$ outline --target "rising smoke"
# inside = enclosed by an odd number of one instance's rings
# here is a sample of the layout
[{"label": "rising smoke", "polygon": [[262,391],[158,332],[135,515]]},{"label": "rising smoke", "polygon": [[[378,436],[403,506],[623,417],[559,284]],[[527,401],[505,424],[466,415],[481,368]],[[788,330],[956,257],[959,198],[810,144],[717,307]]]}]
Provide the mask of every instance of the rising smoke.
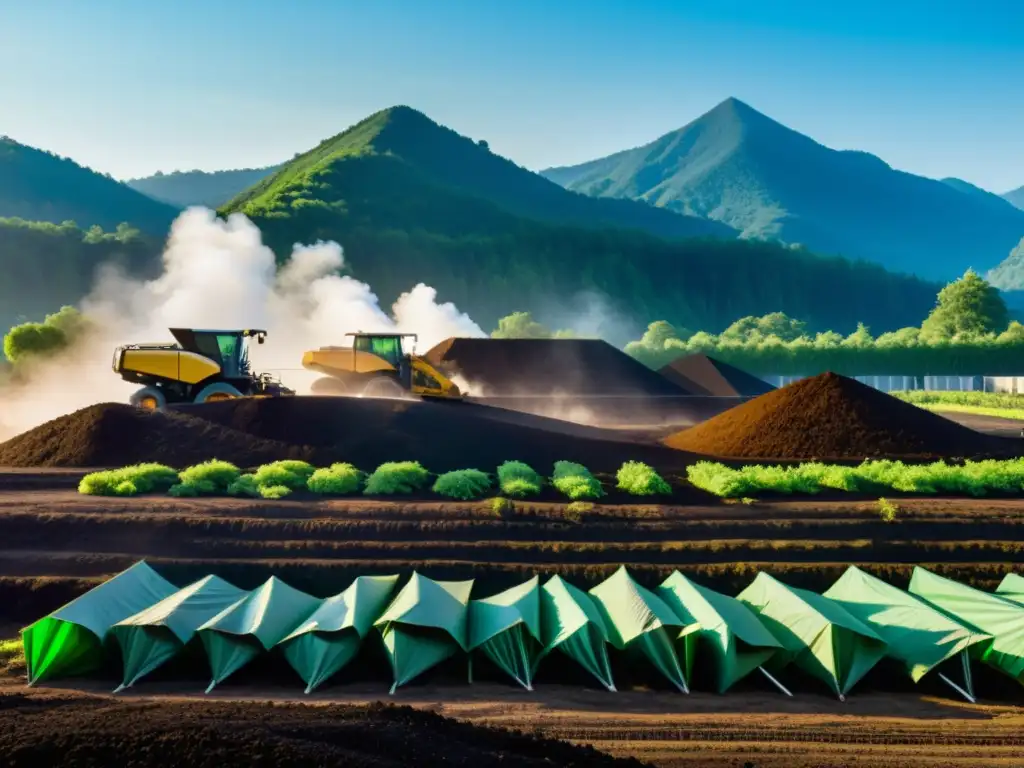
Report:
[{"label": "rising smoke", "polygon": [[135,387],[121,380],[110,368],[115,346],[127,343],[172,341],[167,328],[260,328],[268,331],[267,343],[252,346],[251,359],[255,371],[271,373],[302,394],[317,375],[300,369],[302,351],[320,346],[345,344],[345,332],[394,330],[419,334],[419,350],[425,350],[449,336],[485,336],[481,328],[451,303],[438,304],[436,290],[421,282],[399,297],[388,314],[369,285],[337,272],[345,266],[342,248],[334,241],[295,246],[287,262],[278,270],[273,252],[263,243],[259,229],[243,215],[234,214],[224,221],[205,208],[191,208],[174,221],[162,260],[162,274],[152,281],[139,281],[108,265],[100,270],[93,290],[82,303],[82,311],[94,322],[94,330],[71,349],[32,367],[21,384],[4,390],[0,421],[0,440],[56,417],[97,402],[125,402]]}]

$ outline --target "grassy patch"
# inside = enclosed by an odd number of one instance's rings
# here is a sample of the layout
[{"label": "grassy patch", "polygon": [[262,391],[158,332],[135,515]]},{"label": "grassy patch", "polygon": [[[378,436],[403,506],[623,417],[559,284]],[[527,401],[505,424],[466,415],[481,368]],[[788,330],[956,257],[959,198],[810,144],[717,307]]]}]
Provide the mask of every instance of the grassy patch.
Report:
[{"label": "grassy patch", "polygon": [[316,469],[307,481],[307,487],[311,492],[323,495],[333,495],[342,496],[357,493],[362,487],[366,477],[365,473],[348,463],[334,463],[328,468]]},{"label": "grassy patch", "polygon": [[567,461],[557,461],[554,466],[554,473],[552,479],[552,485],[558,490],[572,500],[591,499],[599,498],[605,495],[600,483],[588,469],[582,465]]},{"label": "grassy patch", "polygon": [[20,673],[26,669],[26,663],[23,644],[20,638],[11,638],[13,639],[0,640],[0,673],[9,674]]},{"label": "grassy patch", "polygon": [[397,495],[411,494],[423,489],[429,481],[431,475],[419,462],[406,461],[402,462],[388,462],[379,466],[367,479],[364,491],[365,495]]},{"label": "grassy patch", "polygon": [[617,488],[633,495],[641,496],[660,495],[670,495],[672,490],[669,484],[650,466],[641,462],[629,461],[624,463],[617,473]]},{"label": "grassy patch", "polygon": [[168,490],[171,496],[225,495],[228,489],[239,477],[241,473],[238,467],[231,463],[214,459],[187,468],[179,473],[179,483]]},{"label": "grassy patch", "polygon": [[531,466],[519,461],[505,461],[497,470],[498,484],[503,494],[512,498],[522,498],[539,495],[543,486],[543,478]]},{"label": "grassy patch", "polygon": [[433,486],[433,491],[438,494],[450,498],[463,500],[478,499],[487,494],[491,487],[491,480],[488,474],[476,469],[464,469],[447,472],[439,476]]},{"label": "grassy patch", "polygon": [[171,486],[178,482],[178,472],[164,465],[155,463],[144,463],[117,469],[90,473],[81,480],[78,489],[80,494],[104,496],[132,496],[146,493],[167,491]]},{"label": "grassy patch", "polygon": [[900,399],[926,409],[936,411],[959,412],[1013,419],[1024,420],[1024,395],[1005,393],[942,391],[907,391],[889,393]]},{"label": "grassy patch", "polygon": [[293,491],[305,490],[309,479],[313,475],[315,468],[307,462],[296,460],[283,460],[260,466],[254,474],[255,482],[261,489],[265,487],[285,487]]}]

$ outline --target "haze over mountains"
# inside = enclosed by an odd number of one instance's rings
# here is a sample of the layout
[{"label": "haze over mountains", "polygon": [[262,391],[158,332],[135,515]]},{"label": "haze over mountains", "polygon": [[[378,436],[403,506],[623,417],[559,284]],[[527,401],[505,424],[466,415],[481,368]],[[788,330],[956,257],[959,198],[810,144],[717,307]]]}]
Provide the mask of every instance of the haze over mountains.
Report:
[{"label": "haze over mountains", "polygon": [[152,176],[126,180],[125,185],[156,200],[181,208],[198,205],[216,209],[244,190],[282,167],[282,164],[269,167],[208,172],[199,170],[177,171],[167,174],[159,172]]},{"label": "haze over mountains", "polygon": [[768,117],[737,99],[727,99],[702,117],[645,145],[575,166],[548,169],[541,174],[569,189],[602,198],[643,200],[653,206],[718,220],[740,231],[744,237],[773,238],[804,245],[817,252],[873,260],[891,269],[939,280],[953,279],[969,267],[985,271],[999,264],[1024,234],[1024,213],[1003,199],[958,180],[938,181],[895,170],[879,158],[865,152],[832,150]]}]

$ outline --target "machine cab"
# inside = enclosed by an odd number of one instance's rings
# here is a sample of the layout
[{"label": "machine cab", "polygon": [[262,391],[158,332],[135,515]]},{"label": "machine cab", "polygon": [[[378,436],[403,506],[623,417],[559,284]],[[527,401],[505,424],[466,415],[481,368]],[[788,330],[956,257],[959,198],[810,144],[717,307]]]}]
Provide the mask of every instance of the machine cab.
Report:
[{"label": "machine cab", "polygon": [[221,375],[226,379],[248,378],[251,374],[248,351],[249,338],[255,337],[260,345],[265,342],[266,330],[212,330],[178,329],[172,328],[170,331],[182,349],[199,354],[217,363],[221,369]]}]

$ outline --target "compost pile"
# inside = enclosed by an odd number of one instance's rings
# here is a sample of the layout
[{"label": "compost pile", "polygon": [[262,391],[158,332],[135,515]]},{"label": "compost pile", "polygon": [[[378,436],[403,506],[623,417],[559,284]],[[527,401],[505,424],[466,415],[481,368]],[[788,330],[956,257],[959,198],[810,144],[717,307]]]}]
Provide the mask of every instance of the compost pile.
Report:
[{"label": "compost pile", "polygon": [[179,413],[147,411],[123,404],[106,403],[91,406],[50,421],[0,444],[0,466],[25,467],[94,467],[121,466],[146,461],[157,461],[180,467],[215,457],[248,466],[284,458],[310,458],[311,449],[266,440],[237,432],[214,423]]},{"label": "compost pile", "polygon": [[716,397],[753,397],[765,394],[775,389],[772,385],[740,369],[704,354],[695,354],[679,358],[659,369],[660,374],[692,394]]},{"label": "compost pile", "polygon": [[464,766],[473,768],[499,763],[504,766],[641,766],[636,760],[615,759],[592,748],[468,724],[407,707],[372,705],[367,707],[195,702],[131,703],[85,698],[47,700],[14,694],[0,697],[0,751],[5,765],[47,766],[104,766],[218,768],[237,766]]},{"label": "compost pile", "polygon": [[853,380],[833,373],[825,373],[770,392],[733,408],[701,424],[669,436],[663,443],[673,448],[717,457],[769,459],[862,459],[868,457],[916,458],[964,458],[1013,455],[1020,447],[1013,441],[981,434]]}]

